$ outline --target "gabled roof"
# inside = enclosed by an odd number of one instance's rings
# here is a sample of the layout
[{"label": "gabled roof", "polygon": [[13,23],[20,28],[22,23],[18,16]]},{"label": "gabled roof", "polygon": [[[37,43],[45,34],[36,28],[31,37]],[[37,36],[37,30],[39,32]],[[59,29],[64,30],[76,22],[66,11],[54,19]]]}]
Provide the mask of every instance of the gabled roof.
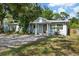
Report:
[{"label": "gabled roof", "polygon": [[38,17],[37,19],[32,22],[29,23],[45,23],[49,21],[47,19],[42,17]]},{"label": "gabled roof", "polygon": [[64,22],[70,22],[67,20],[47,20],[47,19],[42,17],[38,17],[37,19],[32,22],[29,23],[53,23]]}]

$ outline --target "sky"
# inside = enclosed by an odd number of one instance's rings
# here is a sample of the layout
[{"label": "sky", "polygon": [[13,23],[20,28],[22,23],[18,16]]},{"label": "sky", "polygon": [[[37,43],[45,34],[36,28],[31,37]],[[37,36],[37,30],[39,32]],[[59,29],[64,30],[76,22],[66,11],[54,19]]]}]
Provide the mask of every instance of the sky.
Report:
[{"label": "sky", "polygon": [[75,17],[77,12],[79,11],[79,3],[42,3],[40,4],[42,8],[49,8],[50,9],[55,13],[65,12],[69,14],[71,18],[72,17]]}]

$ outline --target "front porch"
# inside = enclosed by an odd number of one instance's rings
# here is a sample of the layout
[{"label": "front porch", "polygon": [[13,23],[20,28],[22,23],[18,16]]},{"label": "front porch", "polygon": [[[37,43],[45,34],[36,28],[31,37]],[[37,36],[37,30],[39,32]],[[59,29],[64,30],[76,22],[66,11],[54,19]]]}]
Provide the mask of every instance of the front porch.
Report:
[{"label": "front porch", "polygon": [[43,35],[48,36],[50,32],[50,24],[29,24],[29,33],[32,33],[36,35]]}]

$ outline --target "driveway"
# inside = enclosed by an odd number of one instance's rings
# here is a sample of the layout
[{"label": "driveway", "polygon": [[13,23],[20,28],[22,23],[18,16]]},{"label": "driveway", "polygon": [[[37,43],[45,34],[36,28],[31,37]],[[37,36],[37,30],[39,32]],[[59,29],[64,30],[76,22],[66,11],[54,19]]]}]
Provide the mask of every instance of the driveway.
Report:
[{"label": "driveway", "polygon": [[14,34],[10,35],[0,34],[0,47],[7,47],[18,46],[24,44],[25,44],[36,41],[42,38],[44,38],[44,36],[40,36],[30,35],[22,35]]}]

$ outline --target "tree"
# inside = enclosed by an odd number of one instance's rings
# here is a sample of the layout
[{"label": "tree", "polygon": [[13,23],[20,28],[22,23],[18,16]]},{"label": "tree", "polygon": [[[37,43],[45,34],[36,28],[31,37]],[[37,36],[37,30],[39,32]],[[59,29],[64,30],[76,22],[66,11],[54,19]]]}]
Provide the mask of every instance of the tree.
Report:
[{"label": "tree", "polygon": [[29,22],[34,20],[38,17],[39,17],[41,13],[41,9],[39,5],[40,4],[36,4],[30,3],[31,4],[25,3],[27,4],[10,4],[8,5],[10,9],[11,10],[9,10],[11,14],[12,14],[14,19],[19,21],[19,25],[23,28],[23,32],[26,32],[26,30],[28,26]]},{"label": "tree", "polygon": [[29,3],[21,4],[23,3],[18,4],[20,3],[9,4],[5,3],[7,4],[3,3],[5,4],[0,4],[0,20],[2,24],[3,20],[4,16],[5,18],[6,13],[8,13],[12,15],[13,19],[18,21],[20,26],[23,27],[23,31],[25,32],[28,26],[29,22],[34,20],[41,15],[42,12],[40,11],[42,10],[40,6],[38,5],[40,4],[34,3]]},{"label": "tree", "polygon": [[21,16],[20,20],[20,24],[23,28],[23,31],[26,32],[26,28],[28,27],[29,22],[34,20],[41,15],[41,8],[37,5],[39,4],[30,4],[27,6],[25,6],[29,9]]},{"label": "tree", "polygon": [[51,10],[47,8],[48,9],[43,9],[42,11],[42,15],[41,16],[50,20],[51,18],[52,20],[53,15],[53,11],[51,11]]},{"label": "tree", "polygon": [[60,14],[56,13],[54,13],[52,19],[55,20],[60,20],[61,17]]},{"label": "tree", "polygon": [[60,12],[61,19],[63,20],[68,19],[69,16],[70,15],[64,12]]},{"label": "tree", "polygon": [[0,32],[3,32],[3,26],[2,28],[3,24],[3,18],[5,17],[4,8],[3,4],[0,4]]},{"label": "tree", "polygon": [[72,18],[68,20],[70,20],[69,26],[70,25],[71,28],[79,28],[79,20],[75,17]]}]

